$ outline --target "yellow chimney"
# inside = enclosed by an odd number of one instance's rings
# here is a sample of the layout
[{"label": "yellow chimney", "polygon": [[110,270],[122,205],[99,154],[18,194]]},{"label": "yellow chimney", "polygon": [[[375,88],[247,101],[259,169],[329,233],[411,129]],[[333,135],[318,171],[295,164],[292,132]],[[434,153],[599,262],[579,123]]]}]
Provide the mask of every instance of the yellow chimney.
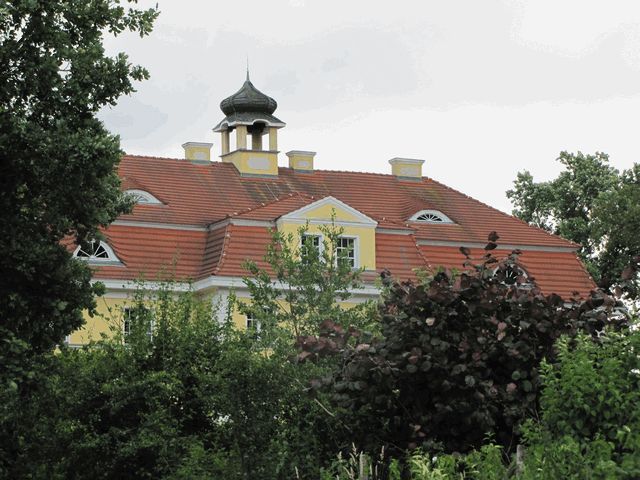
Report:
[{"label": "yellow chimney", "polygon": [[314,157],[317,152],[301,151],[293,150],[286,153],[286,154],[289,159],[289,167],[295,170],[295,172],[306,173],[313,173],[313,167]]},{"label": "yellow chimney", "polygon": [[424,160],[417,159],[401,158],[396,157],[388,161],[392,166],[392,174],[400,179],[411,180],[418,180],[422,178],[422,165],[424,164]]},{"label": "yellow chimney", "polygon": [[185,159],[195,162],[201,162],[205,163],[210,161],[210,153],[213,143],[191,142],[187,142],[182,145],[185,152]]}]

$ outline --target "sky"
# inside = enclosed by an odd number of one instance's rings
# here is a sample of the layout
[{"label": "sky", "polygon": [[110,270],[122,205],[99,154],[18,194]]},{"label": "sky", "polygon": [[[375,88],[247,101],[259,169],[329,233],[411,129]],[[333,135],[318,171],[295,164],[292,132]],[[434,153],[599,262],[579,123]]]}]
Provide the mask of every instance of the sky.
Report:
[{"label": "sky", "polygon": [[[562,169],[556,159],[561,151],[609,154],[611,165],[624,170],[640,160],[640,5],[639,1],[541,0],[518,1],[470,0],[432,1],[237,0],[232,2],[196,0],[166,0],[157,2],[161,13],[150,36],[141,39],[131,34],[105,40],[108,53],[127,52],[132,63],[144,65],[150,72],[150,79],[136,85],[137,92],[101,112],[101,118],[111,131],[120,135],[123,150],[131,154],[183,158],[182,144],[188,141],[213,142],[212,155],[220,155],[220,137],[211,130],[224,117],[218,103],[242,87],[248,58],[253,85],[279,102],[275,115],[288,125],[279,131],[280,166],[287,166],[287,150],[316,151],[315,168],[322,169],[391,173],[390,159],[396,157],[424,159],[423,174],[508,213],[512,208],[505,194],[519,171],[529,170],[538,182],[555,178]],[[140,0],[141,7],[154,6],[156,1]]]}]

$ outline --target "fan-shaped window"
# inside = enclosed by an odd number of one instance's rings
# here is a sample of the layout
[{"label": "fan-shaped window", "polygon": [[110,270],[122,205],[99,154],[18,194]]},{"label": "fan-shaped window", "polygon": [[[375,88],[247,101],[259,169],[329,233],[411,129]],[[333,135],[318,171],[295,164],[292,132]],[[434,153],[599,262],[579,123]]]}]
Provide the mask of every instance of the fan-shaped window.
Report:
[{"label": "fan-shaped window", "polygon": [[441,212],[436,210],[423,210],[418,212],[409,219],[412,221],[428,223],[454,223],[451,219]]},{"label": "fan-shaped window", "polygon": [[74,252],[74,257],[86,260],[90,262],[103,263],[121,263],[110,246],[104,242],[96,240],[92,240],[88,245],[83,248],[82,246],[78,246]]},{"label": "fan-shaped window", "polygon": [[509,285],[515,285],[517,282],[521,288],[531,287],[531,283],[526,272],[520,267],[516,265],[509,265],[502,268],[496,268],[493,274],[502,276],[502,283]]},{"label": "fan-shaped window", "polygon": [[130,189],[123,192],[133,198],[136,204],[161,204],[163,203],[154,196],[148,192],[142,190],[134,189]]}]

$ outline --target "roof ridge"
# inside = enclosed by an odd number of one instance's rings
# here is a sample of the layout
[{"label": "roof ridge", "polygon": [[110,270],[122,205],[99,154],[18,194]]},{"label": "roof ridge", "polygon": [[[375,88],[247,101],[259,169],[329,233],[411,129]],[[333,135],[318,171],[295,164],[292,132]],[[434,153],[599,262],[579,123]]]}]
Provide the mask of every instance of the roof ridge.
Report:
[{"label": "roof ridge", "polygon": [[[348,170],[332,169],[314,169],[314,171],[319,172],[344,173],[373,176],[394,177],[395,175],[391,173],[372,172]],[[168,157],[164,156],[142,155],[125,153],[123,157],[147,159],[172,160],[190,162],[184,158]],[[210,160],[208,164],[217,165],[226,165],[231,163],[217,160]],[[278,166],[278,170],[288,170],[293,171],[293,168],[285,166]],[[430,180],[430,178],[423,176],[421,180]]]},{"label": "roof ridge", "polygon": [[262,202],[257,205],[252,207],[248,207],[240,211],[236,212],[232,214],[227,214],[226,218],[237,217],[254,211],[269,207],[269,206],[294,197],[299,197],[314,201],[316,200],[315,196],[306,193],[295,191],[280,196],[273,200],[266,202]]},{"label": "roof ridge", "polygon": [[230,228],[232,224],[228,224],[225,226],[224,239],[223,244],[221,248],[220,256],[218,260],[218,264],[214,268],[212,275],[217,275],[220,270],[222,269],[226,255],[226,250],[228,246],[231,236]]},{"label": "roof ridge", "polygon": [[573,246],[581,247],[581,245],[572,241],[566,239],[560,236],[547,231],[537,226],[529,224],[529,223],[515,216],[502,211],[488,204],[470,196],[456,189],[429,177],[428,178],[434,183],[447,189],[463,196],[468,199],[484,206],[508,218],[523,224],[530,228],[536,229],[553,238],[561,240]]},{"label": "roof ridge", "polygon": [[132,158],[151,159],[168,160],[172,160],[189,162],[189,161],[183,158],[169,157],[155,156],[151,155],[141,155],[125,153],[122,157],[122,158],[127,157]]},{"label": "roof ridge", "polygon": [[421,250],[419,245],[418,244],[414,233],[412,233],[408,236],[410,236],[412,240],[417,252],[419,256],[424,262],[427,268],[433,268],[430,262],[426,257]]}]

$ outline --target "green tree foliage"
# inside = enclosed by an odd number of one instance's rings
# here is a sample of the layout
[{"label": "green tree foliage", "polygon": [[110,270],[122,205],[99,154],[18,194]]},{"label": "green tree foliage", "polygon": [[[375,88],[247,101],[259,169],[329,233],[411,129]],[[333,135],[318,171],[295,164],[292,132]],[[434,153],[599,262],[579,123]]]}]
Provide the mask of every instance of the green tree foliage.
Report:
[{"label": "green tree foliage", "polygon": [[120,95],[133,92],[133,81],[147,78],[147,70],[131,64],[123,53],[111,57],[105,54],[103,42],[104,35],[117,35],[126,31],[147,35],[158,13],[155,9],[141,10],[127,7],[131,0],[62,1],[58,0],[13,0],[0,3],[0,252],[0,317],[2,324],[0,336],[26,342],[37,352],[49,349],[82,324],[82,309],[92,310],[99,287],[90,285],[90,272],[87,266],[74,260],[61,243],[65,239],[86,242],[97,236],[97,226],[107,225],[128,208],[128,202],[121,194],[115,168],[121,156],[118,137],[110,134],[95,116],[101,107],[114,105]]},{"label": "green tree foliage", "polygon": [[[64,349],[57,354],[47,354],[28,398],[20,405],[14,405],[10,438],[3,437],[0,478],[82,479],[161,478],[177,479],[243,478],[294,478],[294,466],[302,478],[318,478],[321,459],[328,457],[326,450],[332,451],[330,418],[305,394],[304,367],[256,350],[251,336],[234,329],[229,319],[221,324],[212,313],[210,303],[198,300],[192,292],[176,296],[167,289],[151,296],[139,295],[134,308],[137,312],[126,340],[117,334],[113,339],[98,342],[80,350]],[[116,331],[120,331],[122,318],[113,318]],[[152,322],[153,334],[147,336],[147,326]]]},{"label": "green tree foliage", "polygon": [[558,360],[556,364],[544,363],[541,372],[543,387],[540,401],[542,412],[539,421],[530,421],[526,429],[527,452],[524,478],[541,479],[574,478],[631,479],[640,478],[640,356],[640,332],[633,330],[624,334],[608,332],[595,342],[583,334],[574,339],[562,338],[558,343]]},{"label": "green tree foliage", "polygon": [[[498,443],[505,446],[515,445],[517,425],[536,409],[540,384],[538,368],[543,358],[553,358],[553,342],[562,334],[584,330],[595,333],[610,323],[626,323],[626,317],[615,299],[601,294],[569,306],[557,295],[544,296],[535,286],[523,284],[525,278],[512,275],[517,269],[517,251],[504,261],[498,261],[489,253],[469,271],[456,275],[442,270],[422,283],[394,282],[387,276],[381,307],[381,337],[372,339],[361,336],[354,345],[344,338],[354,334],[329,323],[320,337],[301,338],[302,358],[312,359],[319,355],[341,353],[342,363],[332,375],[314,383],[315,388],[328,392],[342,419],[350,428],[350,436],[357,446],[369,452],[377,452],[383,445],[388,453],[421,447],[429,451],[462,452],[481,446],[486,434],[492,434]],[[487,251],[495,248],[496,232],[490,235]]]},{"label": "green tree foliage", "polygon": [[[506,193],[514,205],[513,214],[530,223],[580,244],[581,248],[579,252],[589,271],[600,287],[612,292],[617,285],[632,298],[638,298],[640,282],[637,274],[640,252],[640,165],[636,164],[630,169],[621,173],[608,164],[608,156],[603,153],[589,154],[561,152],[558,160],[565,168],[556,179],[545,182],[536,182],[528,171],[518,173],[513,189]],[[631,265],[635,273],[624,278],[623,272]]]},{"label": "green tree foliage", "polygon": [[355,306],[343,306],[339,302],[349,301],[355,291],[364,287],[361,279],[362,269],[354,269],[334,248],[344,230],[333,224],[320,227],[322,239],[316,244],[307,236],[307,226],[301,227],[295,235],[274,231],[265,258],[269,268],[263,269],[258,267],[255,262],[247,262],[246,267],[250,275],[243,278],[252,299],[247,303],[237,302],[240,312],[258,321],[261,329],[261,345],[279,345],[286,349],[291,349],[295,338],[301,335],[318,334],[321,323],[329,319],[346,328],[350,326],[366,327],[371,321],[371,303],[361,303]]}]

